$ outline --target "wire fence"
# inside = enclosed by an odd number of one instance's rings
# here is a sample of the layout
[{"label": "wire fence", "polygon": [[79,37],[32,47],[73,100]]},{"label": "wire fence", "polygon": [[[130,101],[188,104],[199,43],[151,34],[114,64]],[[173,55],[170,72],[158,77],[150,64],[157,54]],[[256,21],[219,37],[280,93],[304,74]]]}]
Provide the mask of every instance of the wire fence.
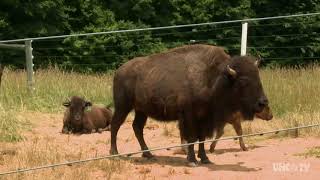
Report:
[{"label": "wire fence", "polygon": [[[105,32],[88,33],[32,38],[27,38],[12,40],[0,40],[0,43],[12,43],[33,40],[35,61],[41,63],[42,60],[48,59],[60,66],[65,67],[116,67],[112,63],[108,64],[112,58],[121,59],[126,59],[141,55],[136,52],[127,54],[126,50],[132,52],[140,48],[156,46],[162,43],[149,41],[144,44],[139,44],[139,38],[147,34],[137,32],[149,32],[149,36],[155,39],[170,37],[176,41],[169,44],[166,38],[167,47],[173,47],[184,44],[201,43],[207,43],[222,46],[229,51],[240,51],[241,31],[241,26],[234,23],[249,22],[253,22],[249,25],[248,42],[249,46],[246,48],[250,51],[262,50],[297,51],[306,51],[307,48],[319,48],[319,45],[297,43],[293,45],[286,43],[273,44],[259,45],[260,40],[267,39],[270,41],[283,38],[317,38],[320,34],[319,32],[295,32],[296,27],[301,26],[320,27],[320,22],[314,22],[307,23],[303,22],[283,22],[268,24],[255,24],[257,21],[276,20],[287,18],[293,18],[320,15],[320,13],[310,13],[304,14],[259,18],[203,23],[160,27],[144,28],[125,30],[117,30]],[[0,172],[0,176],[5,175],[14,174],[75,164],[83,163],[91,161],[127,156],[148,152],[182,147],[195,144],[234,139],[242,137],[248,137],[276,133],[283,131],[295,130],[320,126],[320,124],[308,125],[276,130],[239,136],[235,136],[178,145],[154,148],[146,150],[124,153],[116,155],[110,155],[80,160],[75,161],[71,161],[28,168],[20,168],[15,170],[4,172]],[[108,38],[120,34],[123,38],[127,38],[130,45],[126,48],[119,42],[114,42],[111,44],[98,44],[92,47],[86,43],[95,39],[96,35],[100,35],[101,39]],[[320,59],[319,55],[313,55],[301,52],[301,56],[291,56],[275,57],[273,53],[263,59],[267,60],[313,59]],[[278,29],[279,32],[272,34],[259,34],[259,30],[267,28]],[[67,40],[72,40],[72,38],[85,42],[79,45],[69,44]],[[57,55],[59,51],[63,55]],[[179,38],[185,36],[188,38]],[[129,38],[136,38],[131,40]],[[224,32],[225,34],[219,33]]]},{"label": "wire fence", "polygon": [[190,145],[194,145],[202,143],[206,143],[218,141],[237,139],[237,138],[244,137],[261,136],[267,134],[278,134],[279,132],[286,131],[296,130],[300,129],[316,127],[320,126],[320,122],[319,124],[315,124],[300,126],[294,127],[275,130],[257,133],[248,134],[239,136],[235,136],[225,137],[219,139],[215,139],[196,142],[177,145],[173,145],[164,147],[151,148],[147,150],[143,150],[131,152],[124,153],[113,155],[109,155],[91,158],[80,160],[70,161],[59,163],[33,167],[29,168],[19,168],[15,170],[4,172],[0,172],[0,176],[9,175],[27,172],[45,169],[58,167],[68,165],[78,164],[93,161],[99,160],[108,159],[119,157],[129,157],[136,154],[140,154],[146,152],[150,152],[162,150],[169,150],[174,148],[178,148],[185,147]]},{"label": "wire fence", "polygon": [[[320,52],[317,37],[320,35],[316,29],[320,29],[320,24],[317,20],[320,13],[309,13],[304,14],[236,20],[181,25],[160,27],[143,28],[123,30],[114,30],[103,32],[87,33],[20,39],[0,41],[0,43],[14,43],[29,40],[33,40],[33,51],[35,68],[45,68],[50,63],[64,70],[74,70],[84,72],[102,72],[115,69],[130,59],[139,56],[144,56],[187,44],[204,43],[224,47],[229,55],[236,55],[240,53],[241,43],[241,27],[240,23],[249,22],[248,29],[248,54],[259,55],[265,60],[265,64],[282,64],[307,63],[315,61],[319,61]],[[8,54],[12,59],[6,61],[18,61],[19,57],[14,57]],[[308,27],[305,32],[298,30],[301,26]],[[21,59],[24,57],[21,52]],[[296,20],[300,17],[300,21]],[[6,60],[2,56],[1,59]]]}]

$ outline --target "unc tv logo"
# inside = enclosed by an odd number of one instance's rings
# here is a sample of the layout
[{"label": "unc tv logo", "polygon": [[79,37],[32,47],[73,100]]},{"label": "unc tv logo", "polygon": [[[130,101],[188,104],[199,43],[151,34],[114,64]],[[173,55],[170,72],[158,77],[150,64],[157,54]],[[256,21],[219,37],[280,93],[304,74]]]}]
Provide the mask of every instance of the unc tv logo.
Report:
[{"label": "unc tv logo", "polygon": [[299,164],[293,163],[283,163],[279,162],[281,163],[273,163],[273,171],[276,172],[308,172],[310,168],[310,163],[297,163]]}]

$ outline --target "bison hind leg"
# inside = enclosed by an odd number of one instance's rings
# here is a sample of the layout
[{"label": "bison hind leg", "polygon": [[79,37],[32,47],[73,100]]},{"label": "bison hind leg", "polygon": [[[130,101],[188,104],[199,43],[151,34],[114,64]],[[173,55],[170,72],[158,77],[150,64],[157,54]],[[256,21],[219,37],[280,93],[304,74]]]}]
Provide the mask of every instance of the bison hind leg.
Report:
[{"label": "bison hind leg", "polygon": [[[145,125],[147,120],[147,116],[143,113],[138,111],[135,111],[135,117],[132,126],[133,127],[136,138],[137,138],[141,148],[141,150],[148,150],[148,148],[145,142],[143,135],[143,129]],[[153,155],[149,151],[147,152],[143,152],[142,156],[148,158],[153,158]]]},{"label": "bison hind leg", "polygon": [[111,143],[110,154],[118,154],[117,145],[117,134],[120,127],[122,125],[126,118],[128,114],[131,110],[131,107],[123,106],[125,107],[115,106],[115,111],[110,125],[111,127]]}]

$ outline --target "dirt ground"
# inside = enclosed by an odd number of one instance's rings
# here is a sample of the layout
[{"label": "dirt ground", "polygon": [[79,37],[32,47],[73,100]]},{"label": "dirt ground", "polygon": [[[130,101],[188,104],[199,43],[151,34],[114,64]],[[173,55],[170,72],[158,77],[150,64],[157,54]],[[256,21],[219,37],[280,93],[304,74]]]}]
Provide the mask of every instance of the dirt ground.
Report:
[{"label": "dirt ground", "polygon": [[[320,146],[320,138],[312,137],[304,138],[301,137],[297,138],[267,138],[263,140],[244,139],[250,150],[245,152],[240,150],[238,141],[230,140],[218,142],[215,153],[211,154],[208,151],[208,157],[214,164],[202,165],[192,168],[187,166],[185,155],[177,154],[175,149],[156,151],[152,153],[157,157],[152,160],[148,160],[141,157],[141,155],[136,155],[124,159],[123,167],[125,170],[120,173],[113,176],[113,179],[238,179],[318,179],[320,176],[320,158],[299,156],[296,154],[305,152],[309,148]],[[29,113],[25,115],[35,124],[31,130],[24,133],[28,140],[14,144],[20,148],[31,146],[35,139],[54,147],[60,152],[65,152],[69,154],[83,154],[83,157],[92,157],[108,155],[110,146],[110,132],[80,135],[65,135],[60,133],[62,125],[62,115],[47,114],[39,113]],[[152,120],[147,122],[144,133],[148,148],[180,144],[177,128],[175,124],[166,125]],[[140,149],[132,128],[132,118],[128,116],[128,119],[119,130],[118,137],[118,149],[120,153],[135,151]],[[105,179],[103,172],[92,172],[92,179]],[[6,165],[0,165],[0,172],[7,170]],[[31,173],[37,173],[40,171],[28,172]],[[206,149],[208,149],[209,144],[206,144]],[[73,160],[71,156],[69,160]]]}]

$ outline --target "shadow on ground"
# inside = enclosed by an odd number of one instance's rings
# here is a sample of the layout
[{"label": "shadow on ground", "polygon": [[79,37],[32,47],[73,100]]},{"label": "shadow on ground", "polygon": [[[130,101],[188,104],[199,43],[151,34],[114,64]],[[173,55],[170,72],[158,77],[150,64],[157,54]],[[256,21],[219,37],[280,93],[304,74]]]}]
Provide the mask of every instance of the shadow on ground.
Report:
[{"label": "shadow on ground", "polygon": [[[166,165],[170,166],[179,167],[187,167],[187,162],[186,158],[181,157],[167,156],[155,156],[157,157],[151,159],[147,159],[142,157],[132,157],[122,158],[125,160],[131,161],[132,164],[139,165],[152,165],[156,164],[164,166]],[[256,168],[252,168],[244,166],[244,162],[237,162],[234,164],[214,164],[216,163],[208,164],[199,164],[200,167],[206,167],[211,170],[214,171],[237,171],[246,172],[255,171],[259,171],[262,169]]]},{"label": "shadow on ground", "polygon": [[[219,156],[219,154],[230,153],[239,152],[243,152],[243,150],[239,148],[225,148],[223,149],[215,149],[214,154],[218,154]],[[252,145],[248,147],[248,151],[258,148],[261,148],[266,146],[262,146]]]}]

